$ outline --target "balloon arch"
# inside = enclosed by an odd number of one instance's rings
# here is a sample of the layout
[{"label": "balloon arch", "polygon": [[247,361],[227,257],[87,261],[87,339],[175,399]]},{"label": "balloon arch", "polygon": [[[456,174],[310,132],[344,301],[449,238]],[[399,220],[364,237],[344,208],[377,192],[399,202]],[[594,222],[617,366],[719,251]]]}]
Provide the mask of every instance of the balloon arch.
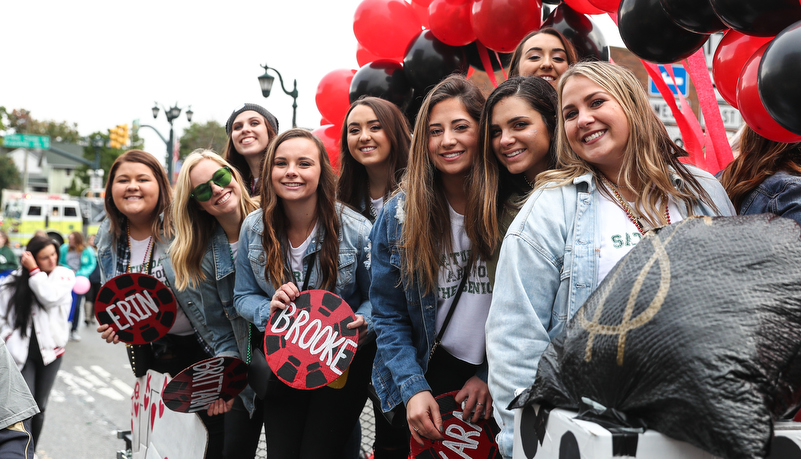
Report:
[{"label": "balloon arch", "polygon": [[[412,121],[426,92],[447,75],[454,73],[469,75],[476,69],[486,72],[495,85],[494,72],[509,66],[510,53],[525,35],[545,25],[556,28],[573,42],[581,58],[608,60],[608,52],[601,32],[588,15],[608,14],[617,25],[626,47],[641,59],[673,110],[690,154],[690,162],[716,173],[732,159],[702,48],[710,33],[726,31],[713,57],[712,77],[719,96],[742,113],[744,121],[763,137],[782,142],[801,142],[801,85],[797,84],[801,69],[801,59],[794,57],[801,47],[801,0],[544,0],[363,0],[354,13],[353,31],[358,42],[356,57],[361,69],[339,69],[329,72],[319,83],[315,101],[323,118],[315,133],[322,138],[334,164],[338,161],[340,128],[351,102],[367,94],[395,102]],[[682,114],[654,64],[684,63],[696,87],[707,127],[705,132],[691,112]]]}]

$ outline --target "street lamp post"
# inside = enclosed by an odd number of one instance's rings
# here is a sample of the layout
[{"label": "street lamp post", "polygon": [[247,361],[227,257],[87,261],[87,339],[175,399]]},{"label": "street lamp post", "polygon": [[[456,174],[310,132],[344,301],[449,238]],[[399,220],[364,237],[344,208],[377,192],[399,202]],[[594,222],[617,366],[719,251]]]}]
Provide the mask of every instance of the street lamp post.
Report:
[{"label": "street lamp post", "polygon": [[[156,132],[161,139],[165,144],[167,149],[166,160],[168,179],[172,184],[173,180],[173,171],[174,163],[173,159],[174,139],[173,121],[179,117],[183,109],[177,106],[177,103],[169,109],[162,107],[170,125],[169,138],[167,139],[153,126],[145,124],[140,125],[140,128],[146,127],[151,129]],[[153,119],[157,119],[160,109],[157,101],[152,108]],[[193,112],[190,105],[187,109],[186,113],[187,121],[191,122]]]},{"label": "street lamp post", "polygon": [[262,93],[265,98],[269,97],[272,87],[275,78],[268,74],[267,70],[273,70],[278,75],[282,90],[288,95],[293,98],[293,113],[292,126],[293,128],[297,127],[296,122],[297,96],[298,98],[297,84],[297,80],[293,80],[293,90],[289,91],[285,88],[281,74],[275,68],[271,68],[266,65],[260,66],[265,69],[265,73],[258,77],[259,82],[261,87]]}]

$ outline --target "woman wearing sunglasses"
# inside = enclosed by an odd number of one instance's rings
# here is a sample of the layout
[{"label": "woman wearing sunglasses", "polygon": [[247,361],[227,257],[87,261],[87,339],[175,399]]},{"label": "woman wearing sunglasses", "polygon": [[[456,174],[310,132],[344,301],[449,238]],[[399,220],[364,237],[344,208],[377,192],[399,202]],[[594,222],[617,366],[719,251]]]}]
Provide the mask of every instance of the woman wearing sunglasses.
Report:
[{"label": "woman wearing sunglasses", "polygon": [[[249,323],[237,315],[233,307],[234,261],[237,253],[240,227],[246,215],[257,209],[256,203],[251,199],[239,173],[217,154],[211,150],[197,149],[185,159],[175,187],[172,215],[177,233],[184,236],[171,242],[170,255],[175,274],[176,287],[181,290],[191,289],[200,292],[206,321],[214,336],[214,352],[216,356],[235,357],[244,360],[250,355],[248,337]],[[214,415],[225,412],[225,434],[224,457],[237,458],[253,458],[256,452],[263,422],[262,405],[249,386],[239,396],[227,403],[218,400],[209,408],[208,413]]]},{"label": "woman wearing sunglasses", "polygon": [[[272,313],[294,301],[301,291],[316,289],[328,290],[340,296],[353,309],[356,319],[347,328],[359,328],[359,349],[373,337],[370,321],[368,237],[371,227],[369,220],[335,200],[336,177],[322,142],[308,131],[293,128],[277,136],[268,149],[260,182],[262,209],[250,214],[244,221],[240,235],[240,251],[237,259],[234,304],[238,314],[255,325],[259,332],[253,341],[259,345],[264,342],[263,333]],[[372,359],[357,350],[342,388],[324,386],[310,391],[294,389],[273,377],[263,398],[268,458],[331,458],[340,456],[366,400]]]},{"label": "woman wearing sunglasses", "polygon": [[[144,273],[155,277],[172,290],[178,305],[175,322],[167,334],[152,343],[138,347],[128,346],[128,353],[135,375],[142,376],[149,369],[174,375],[197,362],[212,357],[212,334],[206,324],[202,309],[202,301],[198,292],[192,289],[180,290],[177,286],[168,250],[174,234],[171,216],[166,211],[170,206],[172,194],[166,173],[156,158],[144,151],[130,150],[121,155],[112,165],[105,191],[105,207],[107,218],[98,230],[98,259],[102,283],[124,273]],[[200,412],[200,417],[209,432],[206,458],[222,458],[224,417]],[[101,325],[96,329],[108,343],[119,343],[119,339],[109,325]],[[150,365],[142,366],[142,359],[145,355],[151,359]]]},{"label": "woman wearing sunglasses", "polygon": [[229,163],[237,169],[242,176],[249,192],[253,196],[258,195],[260,188],[257,183],[268,144],[277,135],[279,128],[278,120],[269,111],[256,104],[246,103],[233,111],[226,123],[226,133],[229,137],[223,156]]}]

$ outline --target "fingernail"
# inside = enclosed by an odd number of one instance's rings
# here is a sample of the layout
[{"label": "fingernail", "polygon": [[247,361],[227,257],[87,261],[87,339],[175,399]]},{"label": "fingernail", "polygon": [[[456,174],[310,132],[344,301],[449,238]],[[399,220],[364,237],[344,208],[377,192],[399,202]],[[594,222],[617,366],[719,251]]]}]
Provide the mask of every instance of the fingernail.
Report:
[{"label": "fingernail", "polygon": [[445,426],[440,426],[439,430],[440,430],[441,433],[444,433],[445,432],[444,427]]}]

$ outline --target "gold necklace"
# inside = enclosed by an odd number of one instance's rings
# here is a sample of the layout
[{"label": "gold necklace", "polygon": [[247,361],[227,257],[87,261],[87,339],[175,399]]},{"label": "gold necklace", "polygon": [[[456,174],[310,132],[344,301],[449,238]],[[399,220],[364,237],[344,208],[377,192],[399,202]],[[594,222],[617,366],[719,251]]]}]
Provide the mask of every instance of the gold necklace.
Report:
[{"label": "gold necklace", "polygon": [[[624,187],[619,187],[608,179],[602,174],[600,174],[601,180],[604,183],[614,196],[629,219],[635,226],[642,235],[645,235],[645,231],[639,216],[635,216],[635,212],[630,207],[624,198],[618,193],[617,188],[626,188]],[[672,224],[671,223],[669,212],[669,203],[666,196],[665,213],[665,217],[668,225]]]}]

